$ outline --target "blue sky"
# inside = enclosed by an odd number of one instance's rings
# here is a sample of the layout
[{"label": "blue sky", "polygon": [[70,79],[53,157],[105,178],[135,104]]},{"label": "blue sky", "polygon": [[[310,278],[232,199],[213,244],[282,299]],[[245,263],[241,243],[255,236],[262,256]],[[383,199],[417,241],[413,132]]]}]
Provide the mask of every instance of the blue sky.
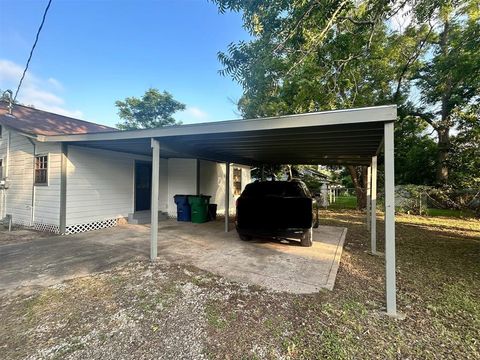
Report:
[{"label": "blue sky", "polygon": [[[30,66],[30,70],[18,98],[21,102],[34,105],[39,108],[110,125],[115,125],[118,121],[114,101],[130,96],[140,96],[150,86],[171,92],[175,98],[187,105],[187,111],[177,114],[176,118],[186,123],[191,123],[239,118],[232,100],[238,100],[242,92],[241,87],[229,78],[222,77],[217,73],[221,66],[217,59],[217,52],[225,49],[229,43],[249,38],[242,26],[241,15],[235,13],[219,14],[215,5],[206,0],[120,1],[53,0],[48,16]],[[16,88],[31,47],[47,1],[0,0],[0,89]]]}]

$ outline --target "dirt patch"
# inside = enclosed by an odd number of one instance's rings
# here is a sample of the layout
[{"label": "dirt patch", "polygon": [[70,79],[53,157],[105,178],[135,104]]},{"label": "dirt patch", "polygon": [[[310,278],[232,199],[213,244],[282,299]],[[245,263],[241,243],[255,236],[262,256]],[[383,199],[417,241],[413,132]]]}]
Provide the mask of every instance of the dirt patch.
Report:
[{"label": "dirt patch", "polygon": [[15,226],[11,231],[7,231],[9,230],[2,227],[0,227],[0,246],[3,243],[11,242],[15,241],[16,242],[31,241],[37,239],[45,237],[50,237],[53,235],[52,233],[44,232],[18,227]]},{"label": "dirt patch", "polygon": [[[108,272],[69,281],[41,290],[30,296],[8,296],[0,299],[0,351],[5,359],[93,359],[148,359],[152,358],[179,359],[306,359],[319,358],[342,359],[362,358],[387,359],[409,358],[436,359],[480,358],[480,221],[434,219],[406,216],[400,216],[397,224],[398,296],[399,310],[406,314],[406,320],[395,320],[384,315],[384,259],[367,254],[369,238],[363,222],[364,214],[353,211],[323,213],[323,224],[349,227],[346,243],[334,291],[323,291],[308,296],[267,291],[261,288],[232,282],[195,268],[165,263],[151,265],[145,261],[135,261]],[[379,246],[381,250],[383,225],[379,222]]]}]

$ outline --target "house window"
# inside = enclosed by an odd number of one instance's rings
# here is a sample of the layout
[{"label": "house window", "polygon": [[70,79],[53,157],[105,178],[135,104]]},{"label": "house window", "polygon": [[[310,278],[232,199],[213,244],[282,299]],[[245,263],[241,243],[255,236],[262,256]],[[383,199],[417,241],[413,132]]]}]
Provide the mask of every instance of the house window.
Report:
[{"label": "house window", "polygon": [[0,138],[2,138],[2,132],[3,128],[0,124]]},{"label": "house window", "polygon": [[48,183],[48,155],[39,155],[35,156],[35,185],[47,185]]},{"label": "house window", "polygon": [[0,179],[3,179],[3,159],[0,159]]},{"label": "house window", "polygon": [[242,178],[242,173],[241,168],[234,168],[233,171],[233,190],[234,195],[239,195],[241,194],[242,184],[241,180]]}]

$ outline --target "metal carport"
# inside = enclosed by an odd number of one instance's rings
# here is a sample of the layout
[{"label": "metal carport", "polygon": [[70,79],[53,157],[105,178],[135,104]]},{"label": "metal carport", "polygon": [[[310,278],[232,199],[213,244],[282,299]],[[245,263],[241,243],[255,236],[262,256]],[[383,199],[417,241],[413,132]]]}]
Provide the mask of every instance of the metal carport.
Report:
[{"label": "metal carport", "polygon": [[[369,209],[376,209],[377,156],[383,146],[385,165],[385,255],[386,277],[386,303],[387,313],[393,316],[397,315],[396,304],[394,182],[394,122],[396,118],[396,105],[328,111],[257,119],[227,121],[151,129],[70,135],[38,136],[39,141],[54,142],[129,153],[152,156],[151,260],[155,260],[157,256],[158,216],[158,194],[160,158],[192,158],[256,166],[267,164],[312,164],[335,165],[369,165]],[[375,211],[367,211],[370,226],[371,240],[371,252],[376,255],[376,218]],[[228,231],[228,211],[225,218],[226,231]],[[229,208],[227,195],[225,209]],[[229,173],[227,165],[227,178]]]}]

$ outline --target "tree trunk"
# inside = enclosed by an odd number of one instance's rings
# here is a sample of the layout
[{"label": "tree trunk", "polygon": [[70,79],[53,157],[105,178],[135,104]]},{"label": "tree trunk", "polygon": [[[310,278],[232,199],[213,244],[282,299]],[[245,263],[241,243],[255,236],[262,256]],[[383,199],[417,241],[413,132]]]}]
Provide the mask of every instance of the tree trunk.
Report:
[{"label": "tree trunk", "polygon": [[437,130],[438,138],[438,146],[437,165],[436,180],[439,185],[445,185],[448,181],[449,174],[448,157],[450,148],[450,144],[449,127]]},{"label": "tree trunk", "polygon": [[[442,95],[441,100],[441,118],[435,130],[436,130],[438,137],[438,148],[437,163],[436,180],[437,184],[442,185],[446,184],[448,181],[449,172],[448,157],[450,149],[450,129],[452,125],[450,119],[451,108],[450,103],[452,92],[452,82],[451,73],[447,77],[445,85],[445,90]],[[447,19],[444,23],[443,31],[441,35],[440,44],[441,51],[444,56],[448,55],[449,22]]]},{"label": "tree trunk", "polygon": [[366,208],[367,199],[366,194],[367,172],[367,167],[363,166],[347,166],[352,179],[353,184],[354,184],[357,201],[357,209],[362,210]]}]

